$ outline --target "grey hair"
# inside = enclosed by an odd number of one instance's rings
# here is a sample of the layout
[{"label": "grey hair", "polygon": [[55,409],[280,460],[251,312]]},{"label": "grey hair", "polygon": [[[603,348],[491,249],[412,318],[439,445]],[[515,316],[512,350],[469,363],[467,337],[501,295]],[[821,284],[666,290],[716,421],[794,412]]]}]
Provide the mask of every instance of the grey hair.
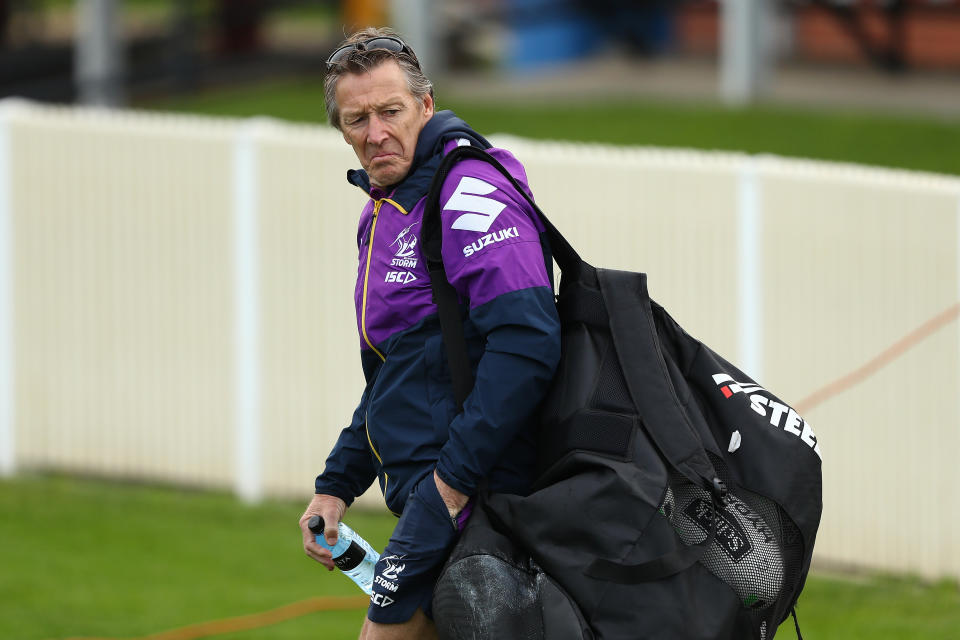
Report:
[{"label": "grey hair", "polygon": [[[434,95],[433,83],[422,72],[415,54],[396,53],[383,49],[375,49],[368,51],[353,51],[342,61],[327,71],[324,82],[325,105],[329,122],[334,128],[340,129],[340,112],[336,100],[336,90],[339,79],[346,74],[361,74],[369,72],[388,60],[394,60],[404,73],[409,91],[420,104],[424,104],[425,96],[430,95],[432,99]],[[390,28],[381,28],[369,27],[351,34],[338,47],[377,37],[390,36],[399,38],[398,34]]]}]

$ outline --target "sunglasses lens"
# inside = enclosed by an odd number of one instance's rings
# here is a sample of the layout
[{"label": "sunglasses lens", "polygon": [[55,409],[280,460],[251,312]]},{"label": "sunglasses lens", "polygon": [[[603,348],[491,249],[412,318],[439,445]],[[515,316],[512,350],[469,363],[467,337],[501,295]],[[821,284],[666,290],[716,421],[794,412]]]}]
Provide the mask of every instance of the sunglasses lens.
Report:
[{"label": "sunglasses lens", "polygon": [[333,65],[342,61],[346,58],[357,48],[355,44],[350,44],[339,48],[331,54],[327,61],[327,65]]},{"label": "sunglasses lens", "polygon": [[383,37],[375,38],[364,43],[364,50],[386,49],[387,50],[396,53],[402,52],[405,48],[405,44],[395,38]]},{"label": "sunglasses lens", "polygon": [[380,49],[386,50],[395,53],[406,53],[411,56],[412,53],[403,42],[398,39],[391,37],[378,37],[368,40],[342,46],[332,53],[327,60],[327,66],[335,65],[345,60],[349,55],[355,51],[368,51]]}]

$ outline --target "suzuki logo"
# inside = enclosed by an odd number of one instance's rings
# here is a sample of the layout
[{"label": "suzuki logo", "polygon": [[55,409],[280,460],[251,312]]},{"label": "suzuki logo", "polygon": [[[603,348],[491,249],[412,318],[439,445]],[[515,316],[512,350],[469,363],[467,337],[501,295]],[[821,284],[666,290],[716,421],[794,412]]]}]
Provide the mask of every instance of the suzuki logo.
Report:
[{"label": "suzuki logo", "polygon": [[443,211],[450,210],[466,212],[455,220],[450,228],[485,233],[507,205],[494,199],[482,197],[497,191],[496,187],[480,179],[464,176],[460,181],[452,195],[443,207]]}]

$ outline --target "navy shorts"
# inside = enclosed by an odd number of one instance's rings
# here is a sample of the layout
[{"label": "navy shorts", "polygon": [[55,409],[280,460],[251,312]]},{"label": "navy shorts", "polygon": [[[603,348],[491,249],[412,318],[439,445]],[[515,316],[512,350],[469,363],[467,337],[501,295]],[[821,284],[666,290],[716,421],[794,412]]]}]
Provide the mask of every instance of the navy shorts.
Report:
[{"label": "navy shorts", "polygon": [[370,606],[366,617],[377,623],[401,623],[410,619],[418,607],[432,618],[431,604],[436,580],[459,534],[439,493],[432,472],[421,480],[408,496],[403,512],[393,533],[376,566]]}]

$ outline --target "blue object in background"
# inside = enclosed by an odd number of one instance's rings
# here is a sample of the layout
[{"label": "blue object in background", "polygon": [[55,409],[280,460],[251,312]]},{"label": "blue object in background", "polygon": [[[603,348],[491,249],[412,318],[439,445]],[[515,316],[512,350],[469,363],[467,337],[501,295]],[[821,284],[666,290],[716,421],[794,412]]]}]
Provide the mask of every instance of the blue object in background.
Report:
[{"label": "blue object in background", "polygon": [[596,50],[602,40],[602,35],[595,22],[582,12],[576,0],[510,0],[508,6],[508,23],[512,32],[512,41],[506,63],[508,68],[514,70],[534,70],[555,64],[583,57]]}]

